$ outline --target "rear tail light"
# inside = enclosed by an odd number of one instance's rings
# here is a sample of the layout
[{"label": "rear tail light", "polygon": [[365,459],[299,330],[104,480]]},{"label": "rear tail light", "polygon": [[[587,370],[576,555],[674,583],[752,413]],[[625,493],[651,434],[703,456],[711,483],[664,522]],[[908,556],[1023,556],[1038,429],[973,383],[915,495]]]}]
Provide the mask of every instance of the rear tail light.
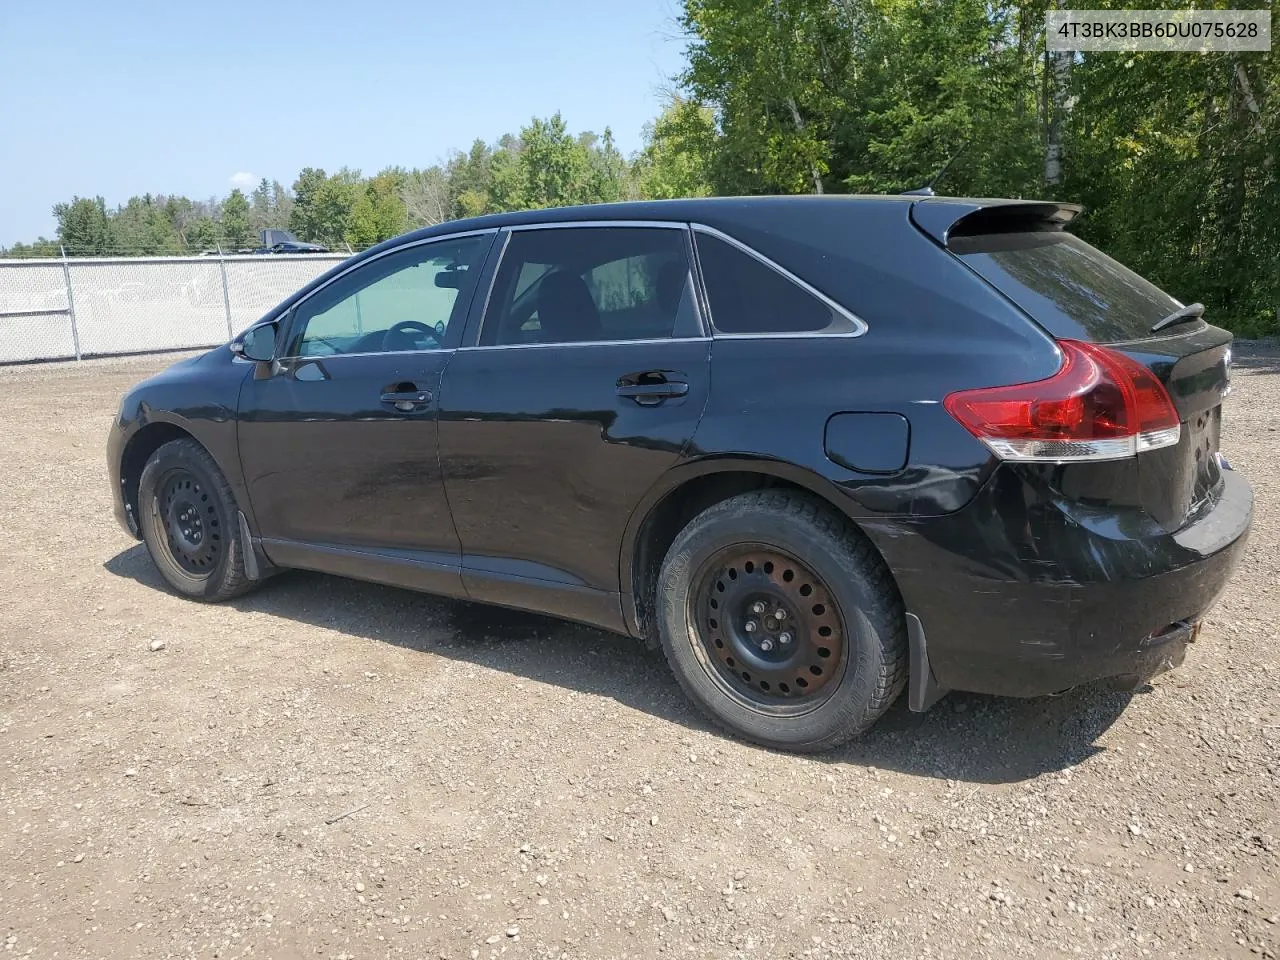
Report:
[{"label": "rear tail light", "polygon": [[1162,383],[1147,368],[1123,354],[1091,343],[1063,339],[1059,344],[1065,361],[1059,371],[1048,379],[1029,383],[962,391],[950,394],[944,401],[946,409],[962,425],[991,448],[998,457],[1009,460],[1050,462],[1119,459],[1178,443],[1181,429],[1179,417]]}]

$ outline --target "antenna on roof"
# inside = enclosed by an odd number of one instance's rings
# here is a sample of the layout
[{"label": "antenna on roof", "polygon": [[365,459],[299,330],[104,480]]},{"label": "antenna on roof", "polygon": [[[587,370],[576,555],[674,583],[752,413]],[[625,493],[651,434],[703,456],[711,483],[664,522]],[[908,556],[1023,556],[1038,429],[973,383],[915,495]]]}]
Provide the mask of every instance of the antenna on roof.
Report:
[{"label": "antenna on roof", "polygon": [[924,186],[903,192],[902,195],[915,196],[934,196],[935,192],[933,188],[953,164],[963,153],[967,148],[969,142],[965,142],[956,153],[952,155],[934,177]]}]

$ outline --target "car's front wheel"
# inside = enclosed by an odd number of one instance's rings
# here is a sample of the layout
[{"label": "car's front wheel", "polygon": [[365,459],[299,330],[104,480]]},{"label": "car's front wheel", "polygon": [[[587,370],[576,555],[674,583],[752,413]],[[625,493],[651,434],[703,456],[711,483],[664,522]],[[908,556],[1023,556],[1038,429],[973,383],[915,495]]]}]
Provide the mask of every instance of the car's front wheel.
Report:
[{"label": "car's front wheel", "polygon": [[161,575],[174,590],[188,597],[207,602],[226,600],[243,593],[255,586],[246,573],[242,546],[237,529],[237,507],[231,488],[210,454],[194,440],[180,439],[161,445],[146,463],[139,481],[139,519],[144,542]]},{"label": "car's front wheel", "polygon": [[831,748],[866,730],[884,713],[905,686],[907,674],[905,623],[901,598],[886,566],[860,532],[816,498],[786,491],[766,490],[740,495],[718,503],[697,516],[677,537],[663,562],[657,594],[658,626],[665,654],[684,691],[717,723],[750,740],[781,749],[812,752]]}]

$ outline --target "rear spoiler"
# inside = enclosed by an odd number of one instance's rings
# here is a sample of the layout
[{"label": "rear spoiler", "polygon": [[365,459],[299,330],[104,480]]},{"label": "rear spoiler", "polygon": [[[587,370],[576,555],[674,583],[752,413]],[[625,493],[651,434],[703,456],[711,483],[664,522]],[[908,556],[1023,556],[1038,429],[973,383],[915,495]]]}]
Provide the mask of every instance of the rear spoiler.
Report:
[{"label": "rear spoiler", "polygon": [[944,248],[952,238],[993,233],[1050,231],[1061,230],[1084,209],[1079,205],[1046,201],[982,200],[942,198],[926,198],[912,204],[909,215],[914,224]]}]

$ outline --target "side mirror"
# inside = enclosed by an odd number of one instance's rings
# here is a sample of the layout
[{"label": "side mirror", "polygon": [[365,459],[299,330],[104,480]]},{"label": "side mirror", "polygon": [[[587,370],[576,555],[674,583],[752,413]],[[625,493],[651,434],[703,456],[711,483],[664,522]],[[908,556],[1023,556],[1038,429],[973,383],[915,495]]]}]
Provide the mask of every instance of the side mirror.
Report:
[{"label": "side mirror", "polygon": [[276,349],[277,324],[273,322],[249,328],[238,343],[238,352],[247,359],[260,362],[272,361],[275,357]]}]

